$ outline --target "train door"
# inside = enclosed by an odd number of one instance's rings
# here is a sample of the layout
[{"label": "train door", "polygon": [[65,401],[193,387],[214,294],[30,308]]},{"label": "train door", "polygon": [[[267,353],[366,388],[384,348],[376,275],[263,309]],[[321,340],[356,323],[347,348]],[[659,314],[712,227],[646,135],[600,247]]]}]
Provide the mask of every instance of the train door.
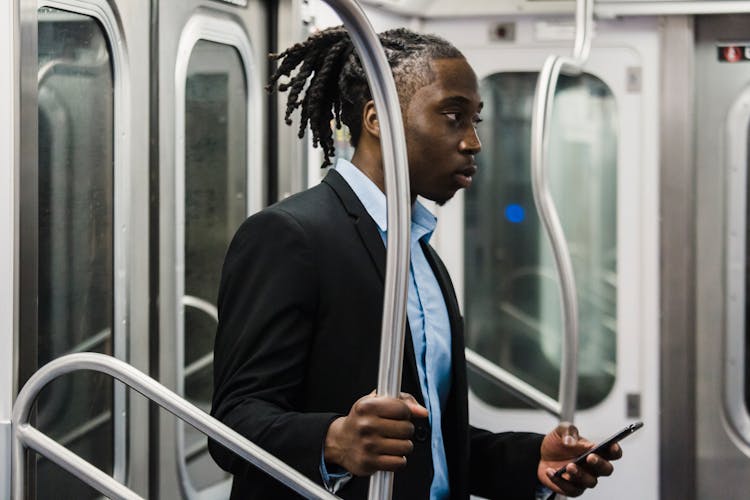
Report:
[{"label": "train door", "polygon": [[698,17],[695,22],[696,128],[695,135],[697,168],[696,255],[697,268],[696,281],[696,343],[697,487],[696,498],[746,499],[750,486],[750,353],[747,315],[748,305],[748,220],[748,172],[750,165],[750,42],[747,29],[750,19],[748,15]]},{"label": "train door", "polygon": [[[212,1],[202,0],[163,0],[158,3],[158,16],[154,23],[158,52],[158,70],[159,174],[159,380],[208,412],[212,393],[212,351],[217,319],[216,300],[223,255],[236,229],[248,214],[261,209],[265,202],[266,184],[265,123],[267,112],[263,86],[266,79],[266,3],[255,0]],[[160,468],[152,474],[152,487],[160,498],[227,498],[232,479],[214,464],[207,452],[205,437],[165,413],[159,415],[158,440],[152,444]]]},{"label": "train door", "polygon": [[[41,0],[21,10],[22,67],[20,209],[20,293],[18,379],[21,385],[38,367],[59,356],[72,352],[93,351],[113,355],[145,370],[148,366],[148,270],[134,272],[148,257],[148,126],[148,36],[142,36],[142,23],[149,15],[149,1],[135,0],[124,6],[102,0]],[[146,407],[141,401],[129,400],[124,388],[105,377],[79,372],[56,380],[41,393],[34,410],[38,428],[122,481],[128,480],[137,491],[144,491],[147,464],[137,462],[128,468],[128,455],[147,449],[145,443],[133,431],[137,421],[145,421]],[[70,498],[95,498],[98,494],[47,460],[30,454],[29,497],[56,498],[62,490]]]},{"label": "train door", "polygon": [[[617,465],[618,481],[602,481],[591,497],[655,499],[658,495],[658,384],[646,382],[658,379],[657,200],[656,111],[658,84],[656,22],[598,22],[590,59],[582,76],[562,78],[556,94],[551,128],[549,181],[570,248],[577,283],[580,331],[578,412],[575,420],[585,435],[597,441],[636,418],[648,422],[645,431],[627,442],[627,459]],[[426,21],[424,31],[441,33],[460,47],[476,70],[485,107],[479,130],[484,149],[477,159],[479,170],[472,187],[438,210],[439,229],[433,240],[451,271],[465,317],[467,346],[550,396],[557,398],[562,332],[561,310],[554,264],[532,200],[529,162],[531,111],[538,71],[549,53],[571,53],[573,24],[520,18],[490,21]],[[470,412],[472,424],[495,430],[532,430],[543,433],[557,425],[554,418],[509,396],[491,382],[470,372]],[[628,33],[624,44],[616,33]]]}]

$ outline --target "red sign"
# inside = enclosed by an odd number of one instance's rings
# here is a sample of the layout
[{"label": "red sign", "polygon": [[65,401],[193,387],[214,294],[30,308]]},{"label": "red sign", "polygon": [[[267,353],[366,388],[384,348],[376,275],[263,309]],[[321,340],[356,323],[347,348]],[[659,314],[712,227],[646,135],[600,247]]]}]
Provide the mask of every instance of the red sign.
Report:
[{"label": "red sign", "polygon": [[719,46],[718,51],[719,61],[724,62],[734,63],[742,61],[750,61],[750,45],[727,45],[725,46]]}]

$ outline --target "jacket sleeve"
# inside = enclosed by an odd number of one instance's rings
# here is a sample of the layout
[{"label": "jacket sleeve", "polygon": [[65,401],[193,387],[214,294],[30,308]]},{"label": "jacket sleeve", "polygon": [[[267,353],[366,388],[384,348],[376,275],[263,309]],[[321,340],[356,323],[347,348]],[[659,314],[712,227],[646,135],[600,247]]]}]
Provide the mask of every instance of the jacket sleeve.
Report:
[{"label": "jacket sleeve", "polygon": [[[314,254],[303,227],[289,214],[278,209],[264,210],[245,221],[235,236],[225,258],[218,298],[219,320],[214,352],[214,394],[211,414],[222,422],[315,481],[322,482],[319,470],[323,444],[330,422],[339,415],[332,413],[307,413],[303,411],[308,354],[314,331],[318,280],[315,269]],[[209,441],[210,454],[222,468],[236,475],[248,475],[250,465],[217,443]]]},{"label": "jacket sleeve", "polygon": [[508,432],[498,434],[472,427],[470,431],[471,440],[470,447],[470,479],[471,493],[491,499],[501,498],[512,500],[534,500],[538,485],[537,470],[540,459],[541,445],[544,435],[530,433]]}]

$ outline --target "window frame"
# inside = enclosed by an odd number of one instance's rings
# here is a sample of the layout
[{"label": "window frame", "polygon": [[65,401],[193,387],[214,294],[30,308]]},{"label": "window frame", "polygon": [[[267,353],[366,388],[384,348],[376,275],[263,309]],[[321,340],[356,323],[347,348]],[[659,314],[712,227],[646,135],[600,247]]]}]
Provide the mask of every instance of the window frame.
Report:
[{"label": "window frame", "polygon": [[[113,356],[126,362],[129,358],[130,316],[130,264],[132,253],[129,247],[130,217],[131,210],[130,191],[131,176],[129,167],[132,142],[130,135],[131,119],[130,69],[128,47],[116,15],[106,0],[38,0],[34,9],[33,18],[35,36],[39,9],[46,7],[90,17],[98,23],[107,42],[112,69],[113,93],[113,207],[113,328],[112,332]],[[128,472],[128,434],[127,391],[121,384],[114,384],[112,421],[114,438],[113,477],[119,481],[124,481]],[[32,210],[20,210],[21,226],[29,229],[21,235],[23,252],[32,263],[21,272],[26,276],[21,283],[20,302],[34,301],[38,291],[38,208]],[[27,149],[34,148],[34,155],[27,161],[33,164],[33,168],[22,168],[22,208],[34,204],[38,207],[38,122],[34,118],[35,132],[32,145],[27,142]],[[33,43],[33,55],[23,52],[22,60],[31,62],[36,69],[38,65],[38,46],[36,36]],[[38,323],[35,318],[32,322],[21,323],[32,325],[30,342],[38,343]],[[38,82],[34,89],[33,102],[34,112],[38,110]],[[24,107],[22,119],[28,123],[28,114],[30,110]],[[21,306],[22,314],[34,310],[28,306]],[[30,355],[21,353],[21,361]],[[27,26],[26,19],[22,18],[22,26]]]},{"label": "window frame", "polygon": [[725,306],[723,371],[723,412],[733,436],[750,447],[750,415],[745,396],[746,372],[746,335],[747,323],[745,301],[747,292],[746,285],[747,220],[748,172],[750,158],[748,154],[750,127],[750,87],[746,87],[729,109],[725,123],[725,167],[727,172],[725,206],[726,217],[724,266]]},{"label": "window frame", "polygon": [[[236,50],[243,65],[247,100],[246,105],[246,214],[249,215],[263,208],[266,176],[263,166],[263,155],[262,112],[252,113],[254,108],[263,109],[261,84],[253,77],[260,74],[250,38],[239,23],[230,17],[211,12],[201,11],[192,15],[183,28],[178,45],[175,67],[174,90],[174,117],[175,131],[174,154],[174,218],[175,226],[173,278],[175,297],[174,308],[175,341],[176,393],[183,397],[185,393],[185,327],[184,314],[185,298],[185,185],[186,163],[185,151],[186,123],[186,88],[190,58],[198,41],[207,41],[229,46]],[[193,486],[187,467],[187,455],[196,451],[186,449],[184,421],[177,421],[175,441],[180,486],[188,498],[196,498],[199,493]],[[213,317],[212,311],[202,310]]]}]

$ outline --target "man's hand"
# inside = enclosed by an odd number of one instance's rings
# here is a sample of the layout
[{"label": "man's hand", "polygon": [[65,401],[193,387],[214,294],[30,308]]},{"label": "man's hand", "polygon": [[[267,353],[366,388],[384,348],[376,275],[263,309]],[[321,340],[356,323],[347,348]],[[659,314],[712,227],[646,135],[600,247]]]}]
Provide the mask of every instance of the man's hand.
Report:
[{"label": "man's hand", "polygon": [[425,418],[429,415],[427,409],[417,403],[413,396],[402,392],[399,398],[378,397],[374,392],[356,401],[347,416],[338,418],[331,423],[325,439],[324,457],[326,462],[337,464],[357,476],[366,476],[378,471],[394,471],[406,466],[406,457],[413,449],[411,438],[414,432],[414,425],[410,422],[411,418]]},{"label": "man's hand", "polygon": [[[592,488],[597,485],[598,477],[611,475],[613,467],[610,461],[619,459],[622,455],[622,450],[618,444],[613,444],[606,455],[591,454],[587,458],[585,465],[580,467],[570,462],[595,446],[593,443],[579,436],[577,428],[573,425],[563,423],[546,435],[542,443],[541,452],[541,458],[537,472],[538,478],[543,485],[560,494],[573,497],[581,495],[588,488]],[[566,471],[562,474],[562,478],[555,478],[553,473],[567,464]]]}]

